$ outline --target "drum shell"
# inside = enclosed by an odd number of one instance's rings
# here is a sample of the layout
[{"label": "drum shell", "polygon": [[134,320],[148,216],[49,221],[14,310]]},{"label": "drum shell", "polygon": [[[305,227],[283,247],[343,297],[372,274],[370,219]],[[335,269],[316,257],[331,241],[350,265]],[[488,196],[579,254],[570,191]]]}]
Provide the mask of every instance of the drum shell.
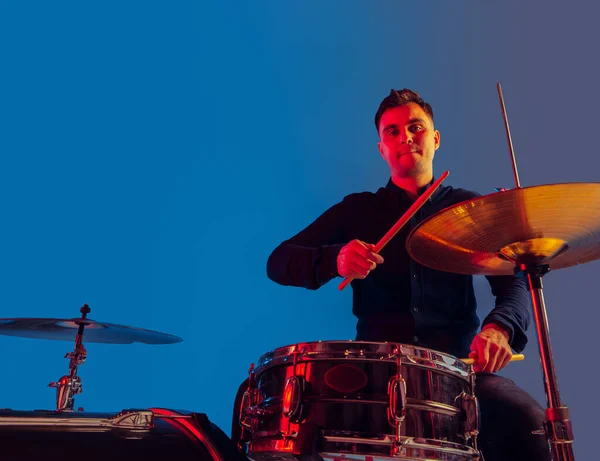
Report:
[{"label": "drum shell", "polygon": [[[248,445],[249,453],[286,451],[297,452],[299,447],[294,447],[298,435],[308,428],[318,428],[321,436],[319,451],[350,453],[362,452],[389,455],[391,445],[400,438],[439,442],[466,448],[464,413],[460,405],[461,394],[472,394],[473,386],[467,365],[446,354],[404,345],[404,356],[400,361],[394,351],[400,346],[383,343],[370,343],[366,344],[333,342],[312,347],[313,353],[291,353],[286,356],[283,348],[262,357],[252,379],[254,388],[254,405],[262,410],[262,416],[251,419],[251,439]],[[399,433],[394,419],[390,417],[389,382],[399,375],[406,384],[406,407]],[[298,414],[290,419],[283,414],[284,393],[286,382],[294,376],[301,377],[303,388]],[[357,447],[353,440],[361,440],[367,446]],[[302,345],[297,345],[293,350],[302,352]],[[455,459],[472,459],[467,456]]]},{"label": "drum shell", "polygon": [[[325,383],[324,375],[338,364],[330,361],[305,363],[301,366],[302,372],[309,376],[302,401],[302,421],[312,423],[329,431],[349,431],[371,437],[394,434],[394,427],[388,417],[389,400],[387,392],[389,379],[395,374],[396,366],[389,363],[353,363],[352,366],[370,378],[368,384],[363,388],[354,392],[340,392],[333,389]],[[469,392],[469,384],[450,375],[415,366],[401,366],[401,376],[406,381],[407,403],[405,420],[401,426],[401,435],[447,440],[458,443],[465,441],[458,436],[462,431],[462,420],[460,411],[455,405],[457,397],[463,392]],[[293,368],[280,366],[267,370],[258,377],[258,389],[263,400],[263,406],[274,411],[279,416],[282,412],[283,389],[286,379],[293,375]],[[281,431],[285,433],[288,429],[287,417],[262,419],[257,428],[259,432]],[[433,408],[427,411],[427,405],[435,403],[448,405],[447,409]],[[456,408],[456,413],[450,408]]]},{"label": "drum shell", "polygon": [[194,413],[167,412],[169,416],[154,413],[151,427],[144,429],[110,428],[104,424],[119,413],[100,413],[78,412],[59,413],[51,411],[26,411],[0,410],[0,442],[2,446],[2,459],[17,460],[48,460],[83,459],[91,461],[145,459],[166,459],[219,461],[223,459],[243,461],[247,458],[238,453],[234,443],[215,425],[204,414]]}]

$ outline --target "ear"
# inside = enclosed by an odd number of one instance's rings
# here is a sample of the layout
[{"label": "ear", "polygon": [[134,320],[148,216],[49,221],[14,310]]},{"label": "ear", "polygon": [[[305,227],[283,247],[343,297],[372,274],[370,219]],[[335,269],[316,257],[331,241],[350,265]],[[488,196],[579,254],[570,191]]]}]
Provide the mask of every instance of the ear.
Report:
[{"label": "ear", "polygon": [[383,155],[382,147],[381,146],[381,142],[378,142],[377,145],[378,149],[380,153],[380,154],[385,161],[385,159]]},{"label": "ear", "polygon": [[434,149],[436,150],[439,148],[440,144],[440,134],[438,130],[435,130],[433,135],[434,137]]}]

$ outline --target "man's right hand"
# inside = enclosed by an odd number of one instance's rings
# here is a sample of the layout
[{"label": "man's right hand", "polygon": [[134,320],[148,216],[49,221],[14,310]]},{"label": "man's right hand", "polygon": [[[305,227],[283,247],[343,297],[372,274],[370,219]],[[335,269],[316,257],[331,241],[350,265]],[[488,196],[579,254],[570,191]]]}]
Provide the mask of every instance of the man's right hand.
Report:
[{"label": "man's right hand", "polygon": [[339,275],[345,278],[349,277],[357,279],[364,279],[370,272],[376,268],[377,264],[383,263],[385,259],[373,251],[375,247],[373,244],[368,244],[359,240],[353,240],[343,247],[340,251],[337,257],[337,267]]}]

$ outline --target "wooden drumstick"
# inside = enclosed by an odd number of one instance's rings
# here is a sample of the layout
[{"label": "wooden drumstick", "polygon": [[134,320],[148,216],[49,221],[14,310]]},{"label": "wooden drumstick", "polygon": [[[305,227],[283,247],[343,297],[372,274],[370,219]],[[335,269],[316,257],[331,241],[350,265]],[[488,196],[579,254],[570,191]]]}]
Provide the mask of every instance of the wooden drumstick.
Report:
[{"label": "wooden drumstick", "polygon": [[[511,356],[510,362],[517,361],[521,361],[525,358],[523,354],[515,354]],[[475,360],[472,358],[464,358],[460,360],[464,361],[467,365],[473,365]]]},{"label": "wooden drumstick", "polygon": [[[385,246],[425,203],[437,189],[442,182],[449,175],[449,171],[445,171],[412,205],[404,214],[384,236],[375,246],[373,251],[378,254]],[[353,280],[353,277],[346,277],[337,288],[341,291]]]}]

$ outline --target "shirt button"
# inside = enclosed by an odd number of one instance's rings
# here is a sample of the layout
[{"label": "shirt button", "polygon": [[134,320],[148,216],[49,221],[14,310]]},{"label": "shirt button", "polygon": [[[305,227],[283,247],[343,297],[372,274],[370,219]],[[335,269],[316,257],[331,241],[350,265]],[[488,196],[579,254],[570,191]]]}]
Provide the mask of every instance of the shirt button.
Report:
[{"label": "shirt button", "polygon": [[419,308],[417,307],[413,307],[413,311],[416,312],[420,311],[419,310]]},{"label": "shirt button", "polygon": [[414,279],[418,279],[419,275],[418,277],[418,274],[414,273],[413,276]]},{"label": "shirt button", "polygon": [[419,339],[418,336],[414,336],[414,338],[413,338],[416,343]]}]

